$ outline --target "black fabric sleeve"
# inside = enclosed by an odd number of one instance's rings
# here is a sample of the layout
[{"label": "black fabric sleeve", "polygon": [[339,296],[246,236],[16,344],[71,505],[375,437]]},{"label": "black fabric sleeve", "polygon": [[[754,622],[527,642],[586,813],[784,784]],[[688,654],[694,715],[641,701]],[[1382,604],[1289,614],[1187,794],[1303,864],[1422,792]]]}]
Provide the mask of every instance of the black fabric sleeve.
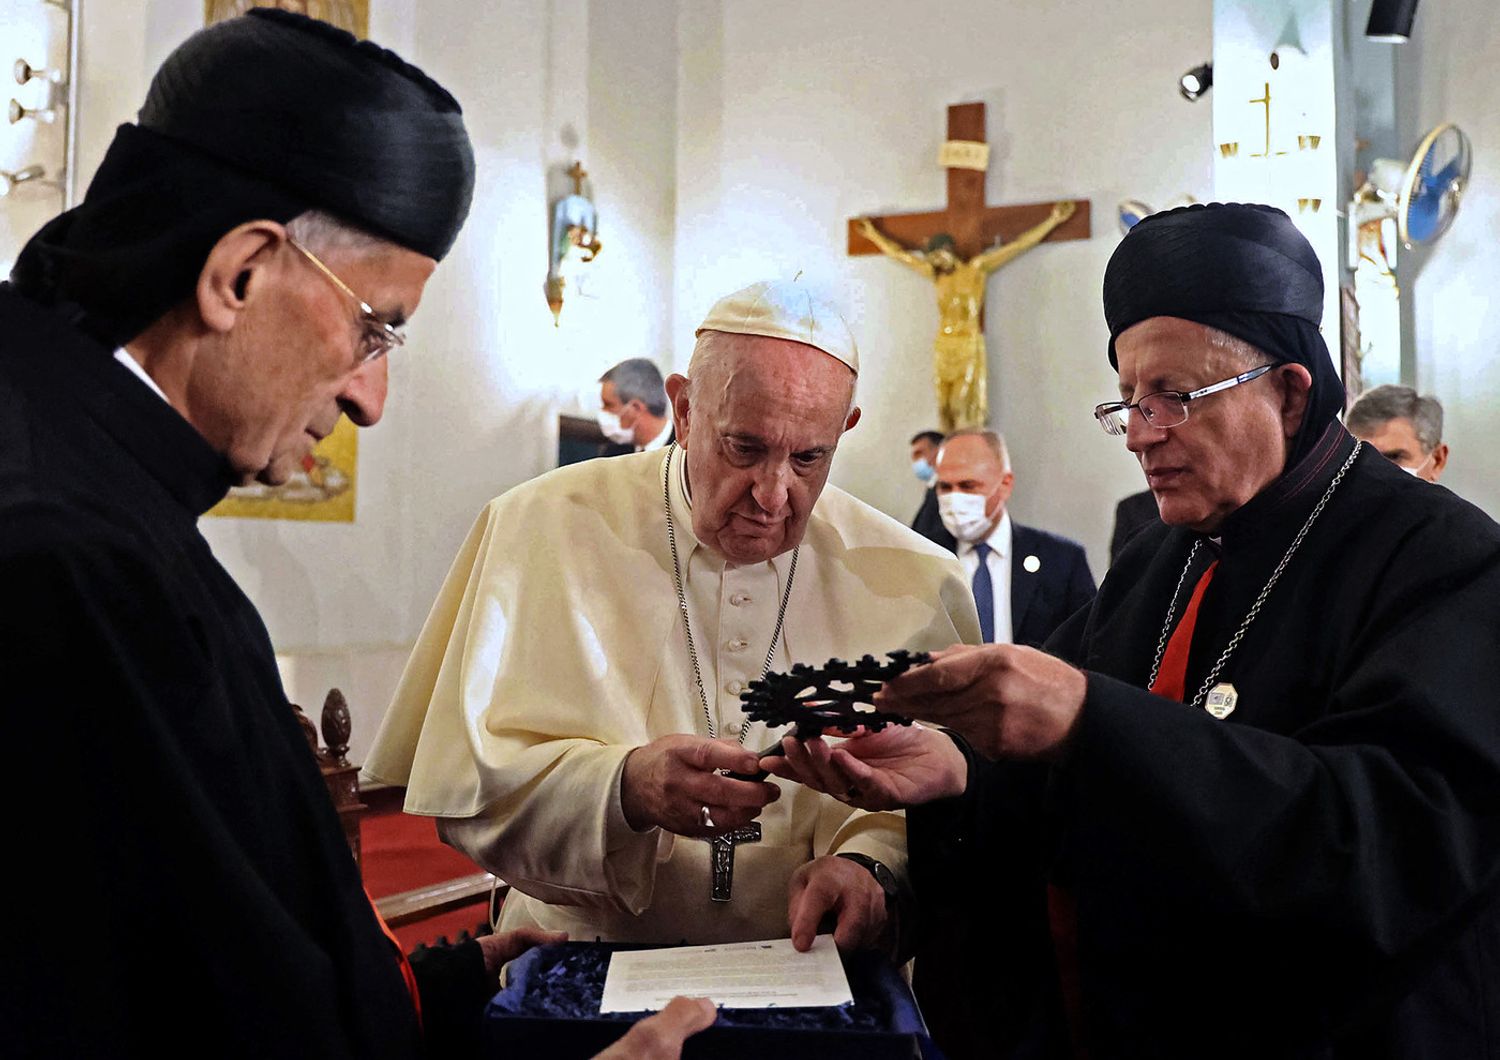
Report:
[{"label": "black fabric sleeve", "polygon": [[1067,596],[1066,612],[1071,614],[1088,605],[1093,599],[1097,590],[1097,586],[1088,563],[1087,556],[1080,548],[1075,557],[1076,562],[1071,566]]},{"label": "black fabric sleeve", "polygon": [[428,1056],[434,1060],[480,1056],[482,1048],[483,1014],[488,1001],[498,989],[495,979],[485,972],[482,949],[477,941],[471,940],[452,946],[420,947],[409,956],[421,998],[423,1034]]}]

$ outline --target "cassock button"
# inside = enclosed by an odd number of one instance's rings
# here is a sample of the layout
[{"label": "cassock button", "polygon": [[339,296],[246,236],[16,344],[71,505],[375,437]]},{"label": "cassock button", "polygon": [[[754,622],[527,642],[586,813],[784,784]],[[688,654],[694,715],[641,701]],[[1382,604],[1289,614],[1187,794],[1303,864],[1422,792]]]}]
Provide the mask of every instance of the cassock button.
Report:
[{"label": "cassock button", "polygon": [[1040,569],[1041,563],[1038,557],[1035,554],[1024,557],[1022,565],[1026,572],[1035,573]]},{"label": "cassock button", "polygon": [[732,680],[725,685],[725,689],[730,695],[738,696],[743,690],[745,686],[739,680]]},{"label": "cassock button", "polygon": [[750,602],[750,595],[740,592],[735,592],[729,598],[729,603],[733,606],[739,607],[746,603]]},{"label": "cassock button", "polygon": [[748,647],[748,642],[742,638],[737,638],[728,642],[726,646],[729,651],[734,652],[740,652],[744,650]]}]

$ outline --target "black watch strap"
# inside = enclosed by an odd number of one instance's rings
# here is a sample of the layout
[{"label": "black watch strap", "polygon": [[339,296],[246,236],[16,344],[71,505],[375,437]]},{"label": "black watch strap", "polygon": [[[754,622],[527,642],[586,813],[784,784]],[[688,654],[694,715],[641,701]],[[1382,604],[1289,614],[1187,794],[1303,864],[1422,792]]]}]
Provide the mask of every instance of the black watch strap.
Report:
[{"label": "black watch strap", "polygon": [[855,852],[843,852],[835,856],[855,862],[869,871],[883,891],[888,912],[895,912],[900,896],[899,885],[893,873],[885,864],[866,854]]}]

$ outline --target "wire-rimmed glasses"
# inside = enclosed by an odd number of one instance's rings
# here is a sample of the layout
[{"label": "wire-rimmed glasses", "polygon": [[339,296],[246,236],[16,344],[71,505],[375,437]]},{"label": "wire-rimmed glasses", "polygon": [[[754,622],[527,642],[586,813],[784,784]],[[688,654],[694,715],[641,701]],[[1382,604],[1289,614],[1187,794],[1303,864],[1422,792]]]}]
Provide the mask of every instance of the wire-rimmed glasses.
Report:
[{"label": "wire-rimmed glasses", "polygon": [[1146,395],[1135,402],[1114,402],[1097,405],[1094,410],[1094,416],[1106,433],[1113,436],[1126,435],[1131,411],[1137,409],[1151,428],[1172,428],[1180,425],[1188,420],[1188,403],[1206,396],[1227,390],[1258,378],[1271,370],[1276,365],[1267,364],[1194,391],[1161,391]]},{"label": "wire-rimmed glasses", "polygon": [[359,363],[362,365],[386,355],[391,349],[405,345],[405,336],[394,326],[381,320],[373,308],[361,298],[324,263],[308,249],[289,236],[287,242],[299,252],[342,292],[358,305],[362,315],[361,320],[362,330]]}]

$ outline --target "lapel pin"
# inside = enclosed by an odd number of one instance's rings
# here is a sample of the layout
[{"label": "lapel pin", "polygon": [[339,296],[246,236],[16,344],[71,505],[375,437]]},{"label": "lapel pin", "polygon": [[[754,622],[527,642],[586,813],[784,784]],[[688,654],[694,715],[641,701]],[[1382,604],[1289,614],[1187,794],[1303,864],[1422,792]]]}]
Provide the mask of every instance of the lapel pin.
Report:
[{"label": "lapel pin", "polygon": [[1038,557],[1034,555],[1027,555],[1023,560],[1023,568],[1028,572],[1035,573],[1040,569],[1041,563]]}]

